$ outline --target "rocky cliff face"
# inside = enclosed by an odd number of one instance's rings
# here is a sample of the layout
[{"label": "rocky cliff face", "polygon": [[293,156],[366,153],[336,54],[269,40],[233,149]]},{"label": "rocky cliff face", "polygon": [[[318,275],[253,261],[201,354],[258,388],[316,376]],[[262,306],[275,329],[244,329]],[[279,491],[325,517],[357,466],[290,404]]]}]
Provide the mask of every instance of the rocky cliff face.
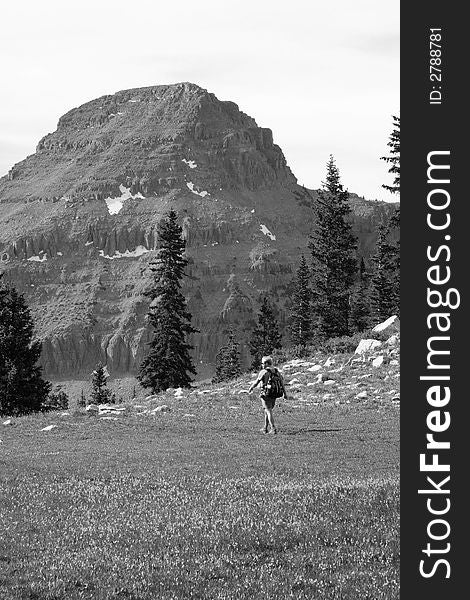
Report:
[{"label": "rocky cliff face", "polygon": [[[56,131],[40,140],[36,153],[13,167],[0,181],[0,261],[6,277],[25,293],[36,320],[38,333],[44,342],[42,360],[47,376],[58,379],[88,374],[99,360],[106,362],[112,375],[134,373],[144,354],[149,335],[145,320],[147,305],[143,294],[151,279],[148,267],[156,246],[156,227],[162,215],[172,207],[178,211],[187,243],[190,263],[184,289],[199,334],[194,335],[195,357],[201,373],[206,375],[230,325],[235,325],[242,341],[252,327],[260,291],[270,290],[282,311],[299,254],[305,250],[312,219],[311,209],[299,202],[296,193],[301,191],[269,129],[259,127],[232,102],[224,102],[195,85],[186,83],[122,91],[90,102],[61,117]],[[353,224],[360,237],[360,253],[369,254],[377,224],[390,210],[390,206],[351,198],[357,209]]]}]

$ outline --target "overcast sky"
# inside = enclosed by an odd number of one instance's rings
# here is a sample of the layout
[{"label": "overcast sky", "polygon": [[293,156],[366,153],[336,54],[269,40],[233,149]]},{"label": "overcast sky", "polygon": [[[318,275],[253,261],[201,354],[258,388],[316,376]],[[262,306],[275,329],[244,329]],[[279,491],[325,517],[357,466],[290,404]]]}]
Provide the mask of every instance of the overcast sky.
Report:
[{"label": "overcast sky", "polygon": [[298,181],[310,188],[320,187],[329,153],[335,156],[346,188],[370,199],[397,200],[380,187],[382,183],[392,183],[385,162],[378,159],[386,152],[393,114],[399,114],[399,0],[380,2],[376,0],[282,0],[192,0],[80,0],[18,0],[2,4],[0,49],[3,89],[0,98],[0,175],[31,153],[42,136],[55,130],[60,115],[94,98],[128,88],[187,81],[203,86],[222,100],[232,100],[261,126],[270,127]]}]

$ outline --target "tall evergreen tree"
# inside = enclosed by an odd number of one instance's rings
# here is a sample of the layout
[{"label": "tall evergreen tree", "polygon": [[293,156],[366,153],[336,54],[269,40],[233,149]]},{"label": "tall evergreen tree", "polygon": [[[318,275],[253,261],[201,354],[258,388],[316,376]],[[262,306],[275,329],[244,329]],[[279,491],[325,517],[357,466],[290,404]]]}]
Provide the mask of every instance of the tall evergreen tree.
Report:
[{"label": "tall evergreen tree", "polygon": [[310,270],[304,255],[302,254],[294,283],[294,289],[292,297],[292,303],[289,326],[291,340],[294,345],[306,346],[311,341],[312,335],[312,292],[310,286]]},{"label": "tall evergreen tree", "polygon": [[45,403],[51,388],[51,384],[42,378],[42,367],[37,365],[41,352],[41,342],[33,339],[34,333],[34,324],[28,307],[23,296],[13,287],[5,285],[0,279],[0,414],[16,415],[25,414],[40,410]]},{"label": "tall evergreen tree", "polygon": [[150,351],[141,364],[138,379],[144,387],[151,388],[154,393],[173,387],[189,387],[192,380],[191,376],[196,374],[190,354],[192,347],[187,340],[188,336],[196,331],[190,324],[191,316],[187,309],[185,299],[181,291],[181,282],[188,261],[184,255],[185,249],[185,242],[182,236],[182,228],[178,225],[176,212],[172,209],[160,222],[157,229],[158,249],[156,257],[150,265],[154,279],[153,287],[145,294],[151,299],[148,318],[153,330],[153,337],[150,343]]},{"label": "tall evergreen tree", "polygon": [[370,275],[367,271],[363,257],[361,257],[359,268],[359,281],[357,282],[351,297],[351,307],[350,320],[351,324],[350,328],[352,332],[359,332],[363,331],[369,327],[371,323],[371,304]]},{"label": "tall evergreen tree", "polygon": [[99,363],[96,367],[92,374],[92,381],[91,404],[96,404],[115,403],[115,395],[107,387],[107,381],[108,375],[102,363]]},{"label": "tall evergreen tree", "polygon": [[341,184],[339,171],[331,155],[327,165],[327,176],[319,195],[316,211],[316,224],[310,238],[309,247],[312,258],[312,273],[313,309],[318,321],[319,333],[328,338],[349,334],[350,295],[355,281],[357,266],[355,254],[356,240],[353,234],[349,218],[351,210],[348,201],[349,194]]},{"label": "tall evergreen tree", "polygon": [[374,317],[379,320],[386,319],[393,315],[400,315],[400,242],[397,238],[400,220],[400,210],[398,207],[387,224],[382,224],[379,228],[376,251],[372,259],[373,266],[372,283],[372,306]]},{"label": "tall evergreen tree", "polygon": [[[375,254],[372,259],[373,266],[372,283],[373,288],[372,299],[372,305],[374,316],[378,319],[385,319],[394,314],[400,315],[400,207],[398,206],[388,223],[380,225]],[[400,118],[393,115],[394,127],[389,139],[388,145],[390,149],[390,155],[381,158],[391,165],[388,171],[395,176],[392,186],[383,185],[384,188],[395,194],[400,194]]]},{"label": "tall evergreen tree", "polygon": [[264,295],[258,316],[258,323],[252,333],[249,345],[250,351],[252,358],[252,369],[258,369],[261,365],[261,360],[262,356],[271,354],[274,350],[282,347],[281,336],[278,323],[275,312],[274,307],[265,295]]},{"label": "tall evergreen tree", "polygon": [[212,382],[216,383],[229,381],[241,375],[240,351],[238,342],[236,340],[233,330],[230,330],[229,333],[227,343],[219,349],[216,358],[216,372]]},{"label": "tall evergreen tree", "polygon": [[400,190],[400,117],[392,116],[393,120],[393,129],[387,144],[390,149],[390,154],[380,158],[390,164],[389,173],[394,174],[394,180],[392,185],[381,185],[392,193],[399,194]]}]

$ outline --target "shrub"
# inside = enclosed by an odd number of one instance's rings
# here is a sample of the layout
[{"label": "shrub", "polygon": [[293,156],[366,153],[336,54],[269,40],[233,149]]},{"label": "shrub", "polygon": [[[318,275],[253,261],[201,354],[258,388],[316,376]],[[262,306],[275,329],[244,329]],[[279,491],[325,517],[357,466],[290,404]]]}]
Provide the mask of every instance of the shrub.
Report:
[{"label": "shrub", "polygon": [[54,389],[50,392],[44,401],[41,406],[41,412],[48,412],[54,410],[67,410],[69,406],[69,399],[66,393],[61,385],[56,385]]}]

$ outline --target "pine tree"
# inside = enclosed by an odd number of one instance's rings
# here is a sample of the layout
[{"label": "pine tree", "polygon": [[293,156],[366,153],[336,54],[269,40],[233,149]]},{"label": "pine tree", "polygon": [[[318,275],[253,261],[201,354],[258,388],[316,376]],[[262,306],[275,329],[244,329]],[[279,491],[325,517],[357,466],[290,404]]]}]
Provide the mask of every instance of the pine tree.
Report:
[{"label": "pine tree", "polygon": [[351,324],[350,328],[352,332],[360,332],[365,330],[370,326],[371,322],[370,274],[367,271],[363,257],[361,257],[359,268],[359,280],[354,289],[351,299],[351,307],[350,320]]},{"label": "pine tree", "polygon": [[289,326],[290,334],[293,345],[305,346],[311,341],[312,335],[312,292],[310,286],[310,271],[304,255],[302,254],[294,283],[294,289],[292,297],[292,303]]},{"label": "pine tree", "polygon": [[229,381],[241,375],[240,351],[238,342],[236,340],[233,330],[229,331],[227,344],[219,349],[216,358],[216,372],[212,383],[216,383]]},{"label": "pine tree", "polygon": [[77,408],[85,408],[87,403],[86,401],[86,397],[83,390],[82,388],[80,396],[77,401]]},{"label": "pine tree", "polygon": [[327,176],[319,195],[316,212],[317,219],[315,228],[310,237],[309,247],[312,258],[312,273],[311,284],[313,295],[313,311],[318,321],[319,333],[325,337],[335,337],[349,334],[350,297],[357,270],[357,264],[355,255],[356,245],[349,218],[351,210],[348,201],[349,193],[344,190],[340,180],[340,173],[331,155],[327,167]]},{"label": "pine tree", "polygon": [[252,369],[258,369],[261,365],[261,359],[263,355],[270,355],[274,350],[282,347],[281,336],[278,323],[276,318],[274,306],[270,302],[266,296],[263,297],[258,317],[258,323],[252,333],[249,345],[252,358]]},{"label": "pine tree", "polygon": [[397,238],[400,220],[400,210],[398,207],[387,224],[382,224],[379,228],[376,251],[372,259],[373,266],[372,283],[372,306],[374,315],[377,320],[383,320],[388,318],[393,315],[400,315],[400,242]]},{"label": "pine tree", "polygon": [[108,376],[102,363],[99,363],[96,367],[92,374],[92,381],[91,404],[96,404],[115,403],[115,396],[107,387],[107,380]]},{"label": "pine tree", "polygon": [[13,287],[5,285],[0,280],[0,414],[17,415],[39,411],[46,402],[51,388],[51,384],[42,379],[42,367],[37,365],[41,352],[41,342],[33,339],[34,331],[34,326],[30,311],[26,304],[24,297]]},{"label": "pine tree", "polygon": [[181,281],[188,261],[184,256],[185,242],[182,236],[182,228],[178,225],[176,212],[172,209],[159,223],[157,231],[159,245],[156,257],[150,265],[154,279],[153,286],[146,294],[151,300],[148,316],[149,322],[153,329],[153,338],[150,344],[150,351],[141,364],[138,379],[143,386],[152,389],[153,394],[171,387],[189,387],[192,380],[191,376],[196,374],[190,354],[192,347],[187,340],[188,336],[196,331],[190,324],[191,316],[186,307],[186,302],[181,290]]},{"label": "pine tree", "polygon": [[392,116],[393,120],[393,129],[390,135],[388,145],[390,149],[390,155],[382,157],[380,158],[390,164],[389,173],[394,174],[394,180],[392,186],[382,185],[382,187],[388,190],[392,193],[399,194],[400,190],[400,117]]}]

